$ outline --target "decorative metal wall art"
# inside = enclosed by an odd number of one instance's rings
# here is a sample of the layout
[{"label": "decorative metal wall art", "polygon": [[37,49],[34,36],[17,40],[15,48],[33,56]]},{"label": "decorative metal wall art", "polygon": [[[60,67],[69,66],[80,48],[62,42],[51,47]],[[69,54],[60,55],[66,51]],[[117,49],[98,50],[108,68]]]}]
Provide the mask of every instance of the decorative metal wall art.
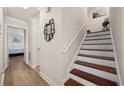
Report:
[{"label": "decorative metal wall art", "polygon": [[54,19],[53,18],[49,20],[49,23],[45,24],[44,29],[44,37],[46,41],[51,41],[49,40],[53,39],[55,32],[55,26]]}]

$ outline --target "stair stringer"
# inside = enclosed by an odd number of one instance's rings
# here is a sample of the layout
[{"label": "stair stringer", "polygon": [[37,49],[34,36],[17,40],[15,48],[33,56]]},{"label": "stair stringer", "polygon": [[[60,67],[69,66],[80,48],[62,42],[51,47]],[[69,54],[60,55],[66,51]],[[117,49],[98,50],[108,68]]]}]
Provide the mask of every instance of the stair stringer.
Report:
[{"label": "stair stringer", "polygon": [[117,81],[118,85],[122,85],[121,76],[120,78],[120,73],[119,69],[117,56],[116,53],[115,45],[113,37],[112,29],[110,27],[110,32],[111,36],[110,34],[111,37],[113,49],[114,51],[113,50],[115,61],[117,74],[118,76],[118,83]]},{"label": "stair stringer", "polygon": [[72,69],[73,69],[73,65],[77,58],[77,56],[80,50],[80,48],[82,45],[84,41],[87,34],[87,31],[85,29],[84,33],[85,33],[81,42],[78,48],[77,49],[77,50],[73,58],[72,59],[72,60],[67,70],[66,75],[66,76],[62,81],[61,85],[64,86],[64,84],[69,78],[69,74]]}]

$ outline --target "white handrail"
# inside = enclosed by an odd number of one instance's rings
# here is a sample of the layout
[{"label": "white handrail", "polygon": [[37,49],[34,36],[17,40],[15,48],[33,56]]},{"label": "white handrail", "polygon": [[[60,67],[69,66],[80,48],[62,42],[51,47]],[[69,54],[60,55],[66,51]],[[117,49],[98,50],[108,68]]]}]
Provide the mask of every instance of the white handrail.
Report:
[{"label": "white handrail", "polygon": [[83,38],[80,43],[78,48],[77,48],[76,52],[73,57],[69,66],[68,65],[68,69],[66,71],[66,75],[64,79],[63,79],[61,84],[63,85],[65,82],[66,80],[67,82],[68,77],[67,77],[70,72],[72,69],[71,68],[75,61],[80,49],[81,45],[82,45],[87,34],[86,30],[84,30],[84,34],[82,38]]},{"label": "white handrail", "polygon": [[66,53],[73,43],[78,36],[79,34],[82,30],[84,26],[81,26],[81,27],[77,33],[76,33],[74,37],[70,42],[70,44],[69,42],[65,48],[64,47],[63,53]]}]

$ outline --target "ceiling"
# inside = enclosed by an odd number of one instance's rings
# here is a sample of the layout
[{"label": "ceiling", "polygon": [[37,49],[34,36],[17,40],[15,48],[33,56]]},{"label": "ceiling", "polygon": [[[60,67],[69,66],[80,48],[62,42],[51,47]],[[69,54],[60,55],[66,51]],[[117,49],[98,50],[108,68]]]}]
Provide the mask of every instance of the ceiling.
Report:
[{"label": "ceiling", "polygon": [[107,7],[88,7],[88,11],[93,11],[91,12],[100,11],[108,11],[109,8]]},{"label": "ceiling", "polygon": [[30,7],[27,9],[22,8],[24,7],[8,7],[4,8],[5,11],[5,15],[13,17],[19,19],[26,21],[30,19],[28,18],[35,17],[37,14],[38,16],[39,11],[38,8],[34,7]]}]

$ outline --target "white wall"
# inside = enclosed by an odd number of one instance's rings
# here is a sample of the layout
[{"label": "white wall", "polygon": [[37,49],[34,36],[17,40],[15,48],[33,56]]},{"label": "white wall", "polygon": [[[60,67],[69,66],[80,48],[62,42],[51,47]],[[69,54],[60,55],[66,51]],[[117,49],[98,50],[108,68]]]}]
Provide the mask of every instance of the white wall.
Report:
[{"label": "white wall", "polygon": [[[63,50],[68,43],[73,39],[74,35],[78,32],[80,28],[85,22],[86,21],[81,22],[86,18],[86,8],[55,8],[53,7],[49,13],[46,13],[46,8],[41,8],[40,11],[40,23],[41,29],[40,34],[41,32],[40,45],[40,59],[41,65],[40,63],[40,68],[42,75],[47,77],[47,80],[50,80],[52,84],[57,85],[61,85],[61,83],[64,78],[68,67],[71,61],[73,56],[74,56],[75,51],[81,41],[82,37],[80,36],[79,36],[71,47],[66,54],[62,54]],[[49,42],[47,42],[44,38],[43,29],[44,31],[44,25],[52,18],[53,18],[55,22],[55,31],[56,31],[53,39]]]},{"label": "white wall", "polygon": [[24,45],[24,30],[23,29],[19,29],[10,27],[8,27],[8,43],[17,43],[17,42],[13,42],[15,41],[13,40],[16,35],[19,39],[20,37],[20,42],[18,42],[18,43],[22,43],[20,44]]},{"label": "white wall", "polygon": [[4,66],[3,59],[3,10],[4,9],[0,8],[0,23],[2,27],[2,29],[0,31],[0,86],[2,82],[1,80],[2,78],[3,66]]},{"label": "white wall", "polygon": [[5,24],[12,25],[22,28],[26,29],[27,27],[27,22],[22,20],[17,19],[9,16],[6,16],[5,19]]},{"label": "white wall", "polygon": [[[40,13],[40,24],[41,28],[40,49],[40,61],[41,59],[40,69],[41,73],[48,77],[51,81],[52,82],[56,82],[54,83],[60,84],[61,76],[61,58],[60,53],[61,55],[62,50],[60,50],[61,42],[61,8],[52,8],[52,10],[48,13],[46,13],[45,9],[47,8],[41,8]],[[52,18],[54,18],[55,22],[55,25],[56,29],[55,27],[56,33],[55,31],[54,39],[53,39],[49,42],[48,42],[44,39],[44,35],[43,33],[44,29],[44,25],[50,21],[48,20]]]},{"label": "white wall", "polygon": [[39,40],[40,40],[39,35],[39,20],[36,18],[38,17],[34,18],[31,18],[29,22],[29,51],[30,55],[29,60],[29,65],[33,68],[39,65],[38,60],[39,59],[38,56]]},{"label": "white wall", "polygon": [[121,76],[121,78],[124,86],[124,42],[123,44],[124,38],[124,8],[110,8],[110,22],[113,34],[113,37],[115,45],[117,56],[119,68]]},{"label": "white wall", "polygon": [[32,37],[33,34],[31,33],[33,33],[32,28],[33,26],[31,18],[29,21],[28,31],[29,29],[28,34],[29,38],[28,39],[28,46],[29,44],[28,49],[28,55],[29,53],[28,59],[28,63],[31,67],[32,65],[33,62],[32,61],[32,47],[33,49],[32,42],[33,37],[32,39],[33,35]]},{"label": "white wall", "polygon": [[86,19],[85,15],[86,17],[86,9],[84,8],[68,8],[64,7],[66,8],[62,8],[62,31],[63,35],[62,35],[64,38],[63,37],[64,41],[64,45],[62,46],[65,46],[71,41],[74,36],[78,31],[82,25],[85,25],[82,23],[86,22],[85,18]]},{"label": "white wall", "polygon": [[[88,16],[87,20],[88,18],[87,23],[87,28],[92,31],[94,32],[95,31],[101,31],[103,29],[102,24],[102,23],[107,16],[108,18],[108,8],[98,8],[100,7],[96,8],[91,7],[93,8],[88,8]],[[92,16],[93,12],[98,11],[100,10],[101,9],[101,11],[104,11],[102,12],[106,11],[107,15],[96,18],[93,19]]]},{"label": "white wall", "polygon": [[61,28],[62,30],[61,41],[62,39],[61,44],[61,50],[62,50],[69,44],[76,34],[77,33],[78,33],[80,28],[83,26],[83,30],[82,31],[84,32],[80,32],[80,33],[76,39],[73,43],[70,48],[67,52],[67,53],[61,55],[62,59],[61,65],[62,63],[63,67],[60,69],[62,70],[61,74],[62,72],[62,78],[63,76],[65,77],[67,73],[67,69],[69,66],[75,53],[81,42],[85,33],[84,31],[86,31],[86,27],[87,15],[87,8],[77,8],[74,7],[70,8],[62,8],[62,28]]}]

